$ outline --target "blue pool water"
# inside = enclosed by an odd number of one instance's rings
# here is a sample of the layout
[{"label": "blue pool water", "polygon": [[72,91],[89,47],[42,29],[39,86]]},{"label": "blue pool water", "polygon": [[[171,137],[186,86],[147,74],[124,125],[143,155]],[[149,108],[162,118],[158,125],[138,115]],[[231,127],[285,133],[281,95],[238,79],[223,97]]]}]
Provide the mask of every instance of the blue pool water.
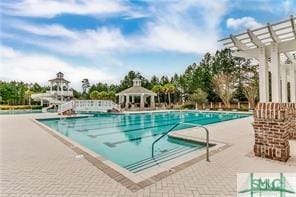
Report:
[{"label": "blue pool water", "polygon": [[[194,143],[176,139],[166,136],[155,144],[154,160],[151,156],[151,146],[154,140],[160,137],[163,133],[167,131],[179,122],[184,122],[205,125],[250,116],[245,114],[223,113],[201,113],[190,111],[182,112],[149,113],[117,115],[107,114],[97,114],[93,116],[81,118],[57,119],[47,119],[39,121],[80,144],[125,168],[133,172],[137,172],[177,157],[191,152],[204,147],[205,143]],[[187,125],[179,125],[173,130],[178,130],[191,127]]]}]

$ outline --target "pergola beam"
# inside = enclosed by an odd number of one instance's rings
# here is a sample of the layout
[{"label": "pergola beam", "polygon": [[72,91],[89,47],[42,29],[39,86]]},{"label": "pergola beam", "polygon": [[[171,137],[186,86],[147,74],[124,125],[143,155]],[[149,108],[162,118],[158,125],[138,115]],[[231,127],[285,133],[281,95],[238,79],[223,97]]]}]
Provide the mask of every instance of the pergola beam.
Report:
[{"label": "pergola beam", "polygon": [[267,22],[267,27],[270,35],[272,39],[275,43],[280,43],[281,42],[279,38],[275,32],[272,28],[272,26],[268,23]]},{"label": "pergola beam", "polygon": [[[259,93],[260,102],[270,102],[270,95],[272,102],[276,103],[283,102],[288,102],[288,96],[290,93],[290,102],[296,102],[296,59],[295,55],[296,49],[296,27],[295,18],[292,14],[289,19],[272,24],[267,23],[267,25],[256,29],[249,29],[245,32],[237,35],[232,35],[219,41],[232,50],[233,56],[246,58],[247,59],[257,59],[259,66]],[[271,84],[269,84],[269,75],[271,72]],[[290,85],[289,92],[287,86],[289,78]],[[289,70],[285,65],[286,64],[290,65]]]},{"label": "pergola beam", "polygon": [[292,14],[291,16],[291,20],[290,18],[291,22],[291,26],[294,34],[295,40],[296,38],[296,27],[294,26],[296,26],[294,22],[294,18]]},{"label": "pergola beam", "polygon": [[230,35],[230,37],[235,46],[240,50],[248,50],[249,48],[235,37],[232,35]]},{"label": "pergola beam", "polygon": [[261,39],[257,39],[259,38],[249,29],[248,28],[247,32],[252,42],[258,47],[262,46],[264,44],[259,40]]},{"label": "pergola beam", "polygon": [[[285,53],[293,51],[296,51],[296,40],[291,40],[287,41],[278,43],[278,49],[279,53]],[[258,48],[253,48],[255,49],[250,49],[242,51],[237,51],[233,53],[234,56],[248,58],[258,58],[259,50]],[[269,45],[265,47],[269,50],[267,50],[267,57],[270,57],[270,52],[271,46]]]}]

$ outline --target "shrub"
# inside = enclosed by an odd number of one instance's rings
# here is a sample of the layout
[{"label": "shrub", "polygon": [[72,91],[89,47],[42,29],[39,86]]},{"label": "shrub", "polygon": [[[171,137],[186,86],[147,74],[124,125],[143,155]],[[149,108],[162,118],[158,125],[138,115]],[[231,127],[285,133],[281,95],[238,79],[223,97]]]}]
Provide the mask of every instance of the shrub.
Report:
[{"label": "shrub", "polygon": [[19,105],[15,106],[7,105],[0,105],[0,110],[19,110],[34,109],[39,109],[43,108],[39,105],[30,105],[32,106],[28,105]]}]

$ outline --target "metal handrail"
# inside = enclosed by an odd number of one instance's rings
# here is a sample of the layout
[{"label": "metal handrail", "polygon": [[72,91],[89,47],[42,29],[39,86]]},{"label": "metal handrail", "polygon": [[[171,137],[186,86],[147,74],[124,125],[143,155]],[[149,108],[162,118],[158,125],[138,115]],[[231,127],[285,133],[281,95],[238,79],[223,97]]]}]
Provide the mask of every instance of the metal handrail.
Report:
[{"label": "metal handrail", "polygon": [[165,136],[175,128],[179,125],[180,125],[180,123],[176,123],[173,127],[170,128],[172,129],[170,129],[158,138],[152,143],[152,156],[154,159],[154,147],[156,142],[157,142]]},{"label": "metal handrail", "polygon": [[192,126],[197,127],[203,128],[206,132],[206,161],[210,162],[209,157],[209,132],[207,128],[201,125],[197,124],[188,123],[184,122],[181,122],[177,123],[170,129],[158,138],[152,143],[152,156],[154,159],[154,147],[157,142],[169,133],[179,125],[181,124],[188,125]]}]

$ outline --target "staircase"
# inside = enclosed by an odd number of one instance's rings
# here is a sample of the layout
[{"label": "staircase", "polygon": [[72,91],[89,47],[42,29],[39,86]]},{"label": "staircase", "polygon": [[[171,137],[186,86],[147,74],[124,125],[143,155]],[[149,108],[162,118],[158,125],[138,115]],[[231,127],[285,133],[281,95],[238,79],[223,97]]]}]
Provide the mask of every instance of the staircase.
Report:
[{"label": "staircase", "polygon": [[183,146],[185,147],[180,147],[174,148],[170,150],[166,150],[160,153],[154,155],[154,157],[150,157],[131,164],[123,167],[130,171],[134,173],[140,172],[141,171],[152,167],[168,161],[179,157],[183,155],[185,155],[198,149],[198,148],[193,147],[189,147]]},{"label": "staircase", "polygon": [[42,108],[42,113],[44,113],[49,112],[47,111],[55,106],[52,104],[51,104],[47,107]]},{"label": "staircase", "polygon": [[70,102],[66,102],[59,105],[58,111],[59,115],[65,115],[65,114],[70,112],[71,114],[74,110],[75,105],[74,101],[68,101]]}]

